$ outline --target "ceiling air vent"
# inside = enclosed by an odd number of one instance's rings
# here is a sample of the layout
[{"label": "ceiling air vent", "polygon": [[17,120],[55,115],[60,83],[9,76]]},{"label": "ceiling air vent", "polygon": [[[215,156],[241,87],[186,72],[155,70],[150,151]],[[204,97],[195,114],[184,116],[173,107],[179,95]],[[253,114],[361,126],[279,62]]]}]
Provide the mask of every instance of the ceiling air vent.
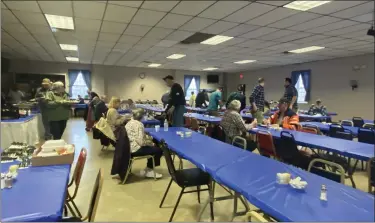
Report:
[{"label": "ceiling air vent", "polygon": [[194,44],[201,43],[201,42],[206,40],[216,35],[213,34],[199,33],[200,32],[196,33],[189,37],[184,40],[183,40],[179,43],[184,44]]}]

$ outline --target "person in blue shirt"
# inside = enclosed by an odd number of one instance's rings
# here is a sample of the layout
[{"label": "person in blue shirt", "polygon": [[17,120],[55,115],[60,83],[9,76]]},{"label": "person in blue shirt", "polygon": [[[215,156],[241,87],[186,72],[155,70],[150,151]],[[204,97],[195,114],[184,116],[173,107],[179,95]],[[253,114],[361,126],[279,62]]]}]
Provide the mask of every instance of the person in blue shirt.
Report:
[{"label": "person in blue shirt", "polygon": [[218,88],[217,90],[210,95],[209,104],[207,110],[211,116],[218,116],[218,109],[219,105],[221,108],[222,104],[222,88]]}]

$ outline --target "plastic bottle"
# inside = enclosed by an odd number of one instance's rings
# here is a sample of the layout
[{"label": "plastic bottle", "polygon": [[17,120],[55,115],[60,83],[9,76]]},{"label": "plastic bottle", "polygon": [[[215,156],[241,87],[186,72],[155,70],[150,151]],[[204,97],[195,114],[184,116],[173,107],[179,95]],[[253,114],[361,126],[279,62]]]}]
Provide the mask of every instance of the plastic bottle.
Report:
[{"label": "plastic bottle", "polygon": [[165,119],[164,124],[164,131],[168,131],[168,123],[167,119]]},{"label": "plastic bottle", "polygon": [[325,201],[327,201],[327,190],[325,185],[322,185],[321,188],[320,200]]}]

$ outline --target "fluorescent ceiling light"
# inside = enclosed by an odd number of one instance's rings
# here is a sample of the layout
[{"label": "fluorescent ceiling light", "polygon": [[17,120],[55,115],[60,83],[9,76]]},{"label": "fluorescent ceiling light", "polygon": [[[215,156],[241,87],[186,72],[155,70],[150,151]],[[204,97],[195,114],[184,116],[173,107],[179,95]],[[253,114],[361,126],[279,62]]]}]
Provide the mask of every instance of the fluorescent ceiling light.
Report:
[{"label": "fluorescent ceiling light", "polygon": [[203,69],[205,71],[210,71],[219,69],[214,67],[211,67]]},{"label": "fluorescent ceiling light", "polygon": [[160,64],[156,64],[152,63],[154,64],[149,64],[148,67],[158,67],[162,65]]},{"label": "fluorescent ceiling light", "polygon": [[65,44],[59,44],[62,50],[75,51],[79,50],[78,49],[78,46],[77,45]]},{"label": "fluorescent ceiling light", "polygon": [[51,28],[65,29],[74,30],[74,24],[73,19],[72,17],[53,15],[45,14],[47,20]]},{"label": "fluorescent ceiling light", "polygon": [[218,35],[215,36],[210,38],[206,40],[201,42],[201,44],[213,45],[217,45],[224,42],[229,40],[235,37],[224,36]]},{"label": "fluorescent ceiling light", "polygon": [[78,62],[79,60],[79,58],[75,57],[66,57],[66,60],[69,61]]},{"label": "fluorescent ceiling light", "polygon": [[186,56],[185,54],[173,54],[169,56],[168,55],[167,59],[178,59],[182,58]]},{"label": "fluorescent ceiling light", "polygon": [[314,46],[309,46],[311,47],[302,48],[294,50],[288,51],[290,53],[302,53],[318,50],[323,49],[326,47]]},{"label": "fluorescent ceiling light", "polygon": [[322,5],[328,3],[332,1],[294,1],[290,3],[283,6],[283,7],[293,9],[302,11],[306,11],[311,9]]},{"label": "fluorescent ceiling light", "polygon": [[236,64],[244,64],[249,63],[256,62],[256,60],[244,60],[240,61],[234,62]]}]

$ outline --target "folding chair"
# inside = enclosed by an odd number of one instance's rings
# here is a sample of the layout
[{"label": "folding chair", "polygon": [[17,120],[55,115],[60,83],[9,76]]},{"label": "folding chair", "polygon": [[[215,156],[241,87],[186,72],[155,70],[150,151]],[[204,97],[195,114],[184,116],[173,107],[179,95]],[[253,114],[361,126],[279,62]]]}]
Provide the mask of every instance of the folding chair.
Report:
[{"label": "folding chair", "polygon": [[[358,142],[361,142],[370,144],[375,145],[375,129],[371,129],[359,128],[358,131]],[[362,159],[361,163],[362,167],[362,171],[364,168],[364,162]]]},{"label": "folding chair", "polygon": [[267,131],[259,130],[256,135],[257,143],[258,143],[258,147],[257,147],[260,154],[264,156],[271,157],[277,159],[278,157],[276,153],[275,147],[274,145],[273,138],[271,133]]},{"label": "folding chair", "polygon": [[[340,165],[336,163],[321,159],[317,158],[311,161],[308,168],[308,172],[310,172],[320,176],[331,180],[340,183],[345,184],[345,172],[344,168]],[[323,164],[324,168],[319,168],[323,165],[318,166],[320,167],[314,166],[314,164],[318,164],[316,163]],[[335,171],[330,171],[326,169],[333,169],[330,167],[334,167]]]},{"label": "folding chair", "polygon": [[301,132],[302,132],[314,134],[318,134],[318,132],[315,128],[307,127],[304,126],[300,129],[298,130]]},{"label": "folding chair", "polygon": [[332,123],[329,128],[328,136],[333,137],[335,137],[336,133],[336,132],[341,131],[341,132],[345,132],[345,129],[339,124],[334,124]]},{"label": "folding chair", "polygon": [[[161,140],[160,146],[163,151],[164,156],[167,164],[168,170],[171,176],[171,179],[164,194],[160,204],[158,208],[161,208],[164,202],[170,188],[172,182],[175,182],[181,189],[180,193],[169,220],[169,222],[172,222],[174,215],[179,204],[181,198],[183,194],[189,193],[193,193],[197,192],[198,198],[198,203],[200,203],[200,191],[208,191],[211,197],[210,179],[209,175],[198,168],[184,169],[180,170],[176,170],[172,160],[171,154],[169,149],[167,145],[164,140]],[[214,220],[213,209],[213,205],[210,201],[211,215],[211,219]],[[184,191],[189,187],[196,187],[197,190]],[[206,185],[208,189],[201,189],[201,186],[203,186]]]},{"label": "folding chair", "polygon": [[252,222],[274,222],[275,220],[263,213],[259,210],[255,210],[253,211],[247,212],[245,219],[245,221]]},{"label": "folding chair", "polygon": [[215,126],[214,126],[212,130],[212,134],[211,137],[218,140],[222,142],[226,142],[226,135],[222,127],[223,126],[217,125]]},{"label": "folding chair", "polygon": [[84,217],[72,217],[64,218],[63,217],[62,222],[81,222],[83,221],[94,222],[95,220],[96,213],[100,198],[104,180],[103,177],[102,169],[99,169],[99,170],[93,189],[92,195],[91,197],[87,215]]},{"label": "folding chair", "polygon": [[353,140],[353,135],[351,131],[346,129],[343,130],[345,131],[338,131],[336,132],[334,137],[337,138],[348,140]]},{"label": "folding chair", "polygon": [[352,118],[353,126],[356,127],[362,127],[364,124],[364,120],[360,117],[354,117]]},{"label": "folding chair", "polygon": [[354,125],[353,121],[349,120],[342,120],[341,123],[342,126],[354,126]]},{"label": "folding chair", "polygon": [[374,187],[375,187],[375,158],[371,158],[368,162],[368,191],[369,193],[373,193],[375,192],[371,189]]},{"label": "folding chair", "polygon": [[185,128],[191,128],[191,117],[185,117]]},{"label": "folding chair", "polygon": [[199,128],[198,120],[195,118],[191,118],[191,127],[190,128],[195,131],[197,131]]},{"label": "folding chair", "polygon": [[320,135],[322,134],[318,126],[314,124],[306,124],[302,127],[311,128],[309,129],[314,129],[318,132],[316,133]]},{"label": "folding chair", "polygon": [[[70,195],[69,191],[67,188],[67,196],[66,198],[64,212],[65,216],[67,216],[67,212],[68,208],[69,210],[72,214],[72,215],[77,217],[82,218],[82,216],[79,210],[74,201],[78,193],[78,191],[82,175],[84,169],[87,156],[87,150],[84,148],[82,148],[79,155],[75,168],[72,178],[69,184],[68,183],[68,188],[70,187],[74,184],[75,186],[74,190],[73,195]],[[71,207],[70,203],[71,204],[73,205]]]},{"label": "folding chair", "polygon": [[245,138],[239,136],[235,136],[232,141],[232,145],[236,146],[237,147],[241,148],[245,150],[247,149],[247,142]]},{"label": "folding chair", "polygon": [[202,126],[199,126],[198,131],[200,134],[207,135],[207,132],[206,127]]},{"label": "folding chair", "polygon": [[369,123],[365,123],[363,126],[363,128],[368,129],[375,129],[375,124]]}]

